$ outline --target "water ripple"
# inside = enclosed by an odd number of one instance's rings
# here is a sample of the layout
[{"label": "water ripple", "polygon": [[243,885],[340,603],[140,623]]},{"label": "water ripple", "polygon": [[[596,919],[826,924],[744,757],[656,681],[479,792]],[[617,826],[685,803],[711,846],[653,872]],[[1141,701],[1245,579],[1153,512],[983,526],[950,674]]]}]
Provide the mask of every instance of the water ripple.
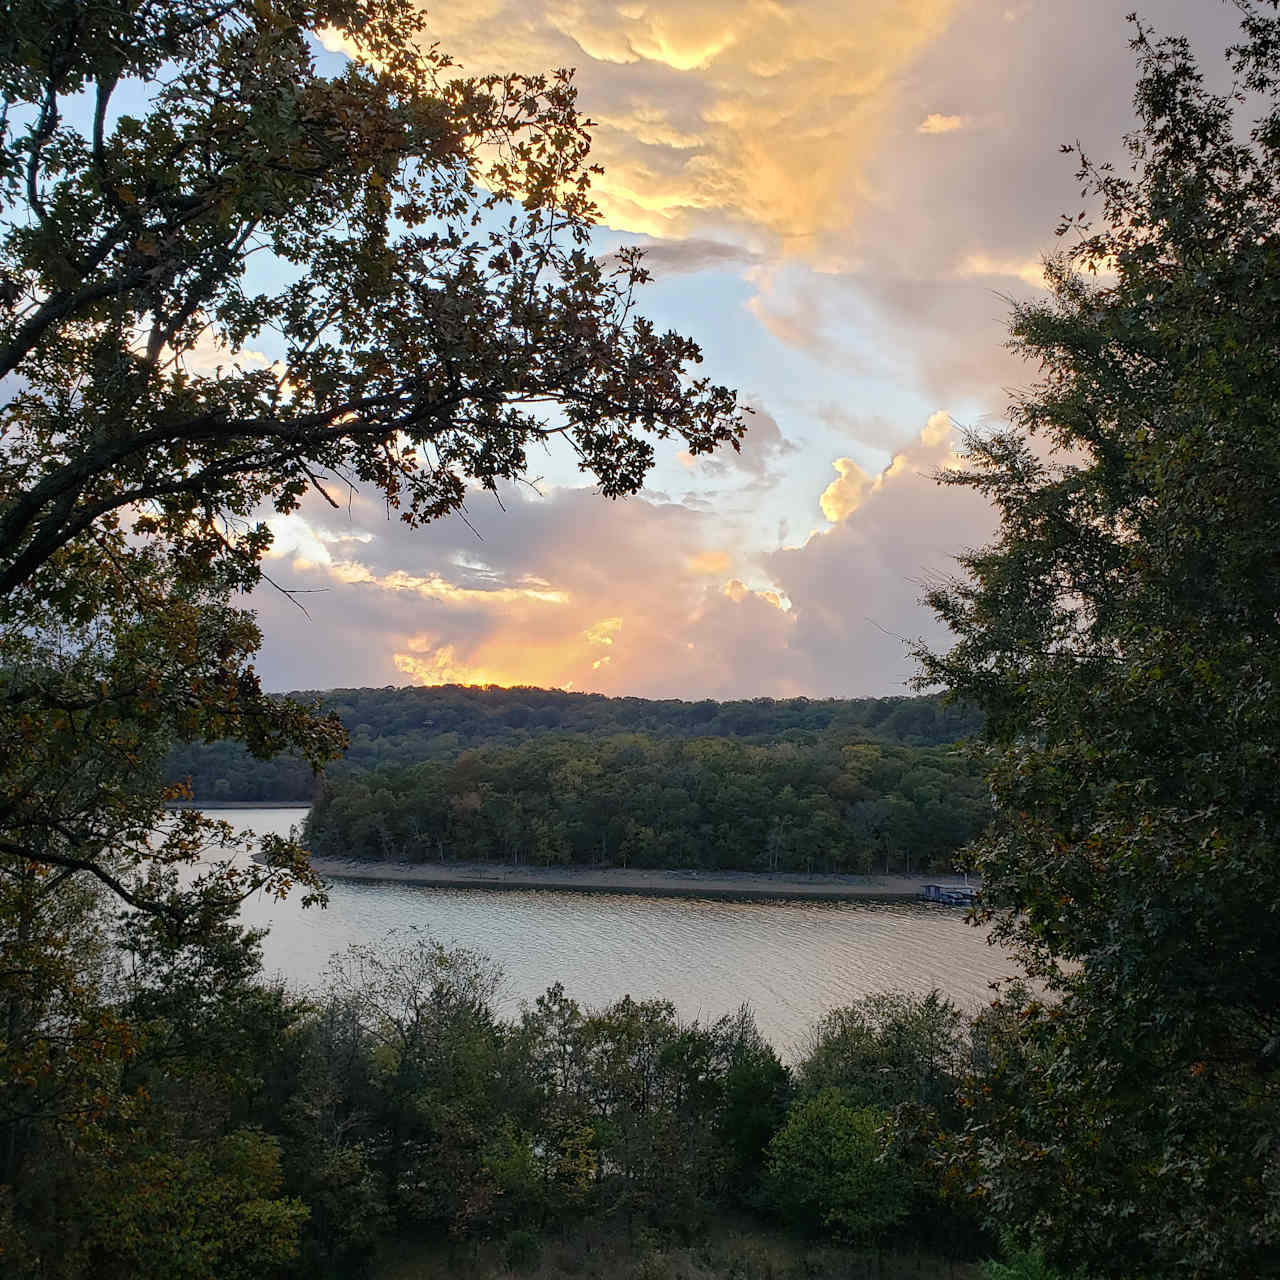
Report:
[{"label": "water ripple", "polygon": [[[332,886],[328,911],[301,911],[295,902],[252,901],[245,906],[246,923],[271,926],[264,950],[267,968],[302,986],[315,985],[331,955],[354,942],[375,942],[391,929],[414,925],[445,941],[478,949],[501,963],[507,975],[506,1013],[514,1013],[558,980],[583,1004],[600,1005],[625,995],[669,998],[685,1017],[714,1018],[747,1002],[753,1009],[762,1033],[782,1052],[790,1051],[824,1012],[868,994],[889,990],[924,992],[936,987],[963,1006],[973,1007],[987,1000],[989,983],[1017,971],[1008,954],[986,943],[983,932],[966,925],[959,911],[920,904],[731,901],[562,892],[441,889],[390,882],[338,881]],[[283,831],[305,811],[247,810],[225,815],[237,825]]]}]

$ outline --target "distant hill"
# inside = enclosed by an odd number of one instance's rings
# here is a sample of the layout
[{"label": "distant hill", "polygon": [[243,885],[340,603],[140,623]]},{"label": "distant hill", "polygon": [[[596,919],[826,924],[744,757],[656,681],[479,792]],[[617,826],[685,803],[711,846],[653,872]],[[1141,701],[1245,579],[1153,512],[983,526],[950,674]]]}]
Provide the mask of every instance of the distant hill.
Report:
[{"label": "distant hill", "polygon": [[[867,742],[916,748],[941,746],[977,735],[982,725],[979,714],[930,696],[853,699],[757,699],[723,702],[618,698],[529,687],[505,688],[449,685],[432,687],[343,689],[289,695],[339,714],[352,740],[345,758],[328,768],[333,780],[434,761],[451,761],[471,749],[513,747],[546,737],[605,740],[624,734],[640,734],[652,739],[722,738],[753,745]],[[221,743],[180,746],[169,758],[166,772],[174,781],[190,777],[197,801],[311,801],[316,784],[309,767],[294,758],[255,761],[238,744]]]}]

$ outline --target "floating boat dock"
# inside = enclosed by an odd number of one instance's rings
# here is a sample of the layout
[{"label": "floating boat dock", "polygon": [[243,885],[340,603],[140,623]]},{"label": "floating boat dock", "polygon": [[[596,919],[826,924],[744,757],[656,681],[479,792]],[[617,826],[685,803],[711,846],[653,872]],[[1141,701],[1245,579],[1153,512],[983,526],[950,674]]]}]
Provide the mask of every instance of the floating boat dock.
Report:
[{"label": "floating boat dock", "polygon": [[958,884],[930,884],[922,885],[919,898],[923,901],[955,906],[971,906],[975,903],[978,890],[973,886]]}]

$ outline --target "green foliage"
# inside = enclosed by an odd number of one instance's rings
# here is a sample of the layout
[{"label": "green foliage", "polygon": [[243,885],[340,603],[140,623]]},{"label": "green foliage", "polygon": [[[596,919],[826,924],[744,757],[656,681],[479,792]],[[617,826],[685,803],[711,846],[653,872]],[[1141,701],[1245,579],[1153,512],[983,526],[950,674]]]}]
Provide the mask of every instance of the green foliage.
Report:
[{"label": "green foliage", "polygon": [[852,1106],[871,1106],[888,1114],[883,1135],[890,1157],[909,1173],[911,1187],[903,1229],[913,1238],[961,1255],[971,1254],[984,1235],[969,1198],[960,1193],[946,1159],[964,1119],[960,1100],[966,1088],[980,1088],[973,1078],[981,1073],[969,1020],[936,990],[923,996],[912,993],[879,993],[828,1013],[810,1030],[795,1071],[801,1095],[811,1097],[826,1090],[836,1090]]},{"label": "green foliage", "polygon": [[[787,742],[806,748],[820,740],[867,741],[907,747],[943,747],[981,732],[981,719],[975,713],[933,697],[894,697],[852,700],[759,698],[725,703],[620,698],[535,688],[439,686],[424,688],[355,689],[289,695],[305,703],[313,702],[340,719],[350,738],[344,756],[327,767],[331,778],[454,759],[469,748],[512,747],[549,735],[600,740],[622,734],[640,734],[648,738],[727,738],[763,745]],[[196,798],[205,801],[312,800],[316,790],[314,773],[304,760],[285,756],[266,762],[255,759],[234,740],[209,744],[192,742],[177,747],[163,766],[166,779],[190,781]]]},{"label": "green foliage", "polygon": [[[229,910],[247,892],[315,882],[297,845],[268,840],[257,864],[227,859],[184,887],[164,870],[197,860],[203,845],[240,849],[229,831],[187,815],[158,849],[149,843],[164,801],[179,794],[161,765],[173,742],[235,740],[256,760],[287,752],[311,769],[337,754],[346,738],[336,719],[262,693],[251,663],[260,638],[251,615],[230,605],[234,592],[255,586],[272,537],[262,511],[293,512],[309,490],[331,503],[330,485],[367,484],[412,525],[458,509],[468,488],[522,477],[529,447],[563,433],[606,495],[636,491],[654,457],[650,437],[681,436],[695,453],[737,444],[743,429],[732,392],[687,374],[700,355],[696,345],[635,315],[635,290],[648,276],[632,254],[611,275],[583,249],[591,223],[589,140],[568,75],[455,78],[411,0],[172,0],[164,5],[20,0],[0,16],[0,380],[0,713],[0,855],[95,877],[127,902],[188,920],[213,899]],[[363,54],[329,77],[316,65],[316,31],[346,36]],[[243,351],[285,335],[282,361],[264,369]]]},{"label": "green foliage", "polygon": [[1280,747],[1280,558],[1274,509],[1280,462],[1280,368],[1275,341],[1280,276],[1280,30],[1274,0],[1241,3],[1242,43],[1228,54],[1240,98],[1210,92],[1186,42],[1135,29],[1140,70],[1128,173],[1081,161],[1080,182],[1101,207],[1098,223],[1063,227],[1080,238],[1050,266],[1051,299],[1015,308],[1012,344],[1043,371],[1039,383],[1013,403],[1011,429],[969,441],[969,468],[942,477],[988,494],[1003,517],[996,542],[961,558],[966,577],[929,597],[959,638],[950,654],[925,655],[927,678],[984,710],[996,821],[979,849],[986,904],[999,937],[1016,945],[1051,997],[1027,1000],[974,1105],[969,1168],[991,1216],[1043,1241],[1049,1258],[1106,1276],[1262,1276],[1280,1273],[1280,1038],[1280,959],[1273,928],[1280,883],[1277,751]]},{"label": "green foliage", "polygon": [[474,860],[551,865],[636,865],[866,873],[951,865],[960,846],[979,831],[989,815],[985,789],[967,755],[945,748],[914,748],[866,743],[833,734],[806,746],[788,742],[754,745],[730,739],[649,738],[628,734],[601,741],[546,737],[512,748],[468,751],[451,761],[333,780],[318,795],[307,825],[307,839],[316,854],[414,861]]},{"label": "green foliage", "polygon": [[680,1022],[670,1002],[623,999],[603,1009],[584,1011],[556,985],[523,1014],[519,1034],[518,1051],[534,1088],[528,1111],[534,1149],[538,1152],[547,1211],[558,1213],[591,1200],[631,1217],[654,1214],[673,1225],[695,1226],[720,1190],[731,1155],[726,1149],[724,1118],[727,1077],[749,1055],[768,1056],[748,1012],[707,1025]]},{"label": "green foliage", "polygon": [[[806,1239],[773,1224],[747,1220],[736,1214],[716,1213],[693,1240],[681,1241],[661,1232],[598,1219],[579,1220],[562,1231],[542,1237],[542,1260],[529,1274],[533,1280],[700,1280],[873,1280],[977,1280],[978,1270],[951,1261],[944,1252],[921,1252],[904,1239],[884,1248],[846,1246],[837,1242]],[[379,1280],[500,1280],[511,1275],[503,1240],[465,1245],[436,1240],[399,1242],[372,1274]]]},{"label": "green foliage", "polygon": [[[730,392],[685,374],[700,357],[696,344],[635,317],[633,292],[648,276],[632,254],[611,275],[583,249],[591,222],[589,139],[568,74],[457,79],[409,0],[285,0],[271,4],[179,0],[157,7],[111,2],[88,11],[73,0],[24,0],[7,8],[0,30],[1,82],[9,110],[0,137],[0,190],[15,213],[0,245],[8,297],[0,339],[0,376],[22,376],[5,416],[14,433],[0,475],[7,500],[0,514],[0,594],[59,584],[57,558],[89,534],[108,538],[107,514],[142,507],[135,529],[253,580],[268,537],[251,515],[262,502],[288,512],[327,475],[375,484],[413,524],[459,508],[469,479],[486,487],[524,475],[528,447],[563,432],[608,496],[638,489],[654,453],[646,434],[682,436],[698,453],[736,441],[742,430]],[[312,37],[329,27],[365,53],[332,77],[318,72]],[[257,368],[242,350],[270,330],[287,335],[281,369]],[[224,355],[216,374],[187,366],[192,351],[210,340]],[[274,256],[278,272],[246,277],[247,255],[260,249]],[[119,114],[113,98],[133,89],[140,114]],[[69,108],[78,93],[91,103],[91,122]],[[546,402],[560,405],[562,426],[546,426]]]},{"label": "green foliage", "polygon": [[910,1225],[926,1156],[899,1140],[888,1110],[861,1108],[833,1089],[795,1100],[789,1074],[744,1008],[714,1021],[684,1021],[667,1001],[624,998],[600,1009],[583,1008],[556,985],[510,1022],[496,1014],[502,975],[485,957],[408,930],[336,957],[321,988],[304,1000],[260,981],[257,940],[228,927],[194,940],[179,938],[148,912],[123,921],[115,947],[104,942],[105,922],[90,909],[76,925],[78,1002],[85,1028],[51,1011],[46,1030],[62,1029],[68,1053],[79,1030],[89,1055],[101,1026],[129,1032],[76,1094],[54,1070],[38,1091],[5,1095],[7,1105],[32,1109],[25,1127],[12,1125],[21,1176],[0,1201],[0,1243],[8,1274],[69,1280],[116,1275],[353,1277],[368,1273],[393,1238],[463,1242],[506,1241],[509,1265],[536,1270],[535,1251],[588,1221],[614,1221],[653,1241],[652,1266],[664,1265],[661,1232],[696,1241],[721,1207],[770,1205],[794,1226],[872,1243],[892,1224]]},{"label": "green foliage", "polygon": [[349,1004],[328,998],[314,1006],[289,1042],[293,1071],[284,1079],[274,1106],[274,1123],[281,1134],[288,1186],[308,1204],[312,1214],[302,1244],[301,1258],[304,1274],[334,1276],[361,1275],[394,1225],[382,1163],[378,1157],[377,1128],[370,1104],[376,1093],[376,1071],[359,1018]]},{"label": "green foliage", "polygon": [[770,1144],[767,1171],[761,1188],[761,1202],[793,1227],[812,1234],[828,1231],[839,1237],[856,1241],[875,1240],[908,1213],[910,1190],[910,1176],[888,1155],[884,1133],[889,1117],[882,1109],[854,1105],[836,1089],[829,1089],[795,1105],[784,1126]]},{"label": "green foliage", "polygon": [[985,1261],[982,1270],[983,1280],[1071,1280],[1065,1274],[1049,1265],[1039,1247],[1020,1248],[1007,1239],[1003,1244],[1004,1259]]},{"label": "green foliage", "polygon": [[542,1253],[542,1244],[537,1234],[526,1229],[520,1229],[511,1233],[506,1240],[504,1252],[506,1263],[509,1269],[516,1271],[529,1269],[537,1265]]},{"label": "green foliage", "polygon": [[[637,491],[653,459],[653,439],[676,436],[695,453],[736,446],[744,428],[732,392],[694,375],[698,346],[637,316],[634,292],[648,277],[635,253],[605,268],[585,250],[591,222],[589,138],[568,73],[459,78],[433,43],[414,0],[17,0],[0,10],[0,795],[0,1002],[0,1182],[33,1214],[34,1160],[62,1189],[50,1203],[75,1204],[75,1187],[109,1184],[106,1151],[150,1090],[157,1108],[155,1146],[122,1162],[185,1192],[173,1211],[237,1219],[259,1203],[262,1275],[287,1255],[297,1223],[262,1165],[255,1189],[225,1184],[217,1153],[242,1128],[231,1113],[256,1108],[296,1064],[253,1039],[288,1043],[290,1013],[247,988],[254,948],[233,929],[238,904],[253,892],[322,894],[302,848],[290,839],[255,840],[192,811],[165,817],[165,804],[186,794],[163,767],[174,743],[233,741],[256,761],[284,753],[306,774],[340,753],[347,737],[336,717],[263,693],[252,665],[261,635],[235,594],[257,585],[272,536],[265,518],[364,484],[413,526],[460,508],[467,490],[523,477],[531,448],[563,435],[605,496]],[[472,1113],[453,1114],[437,1089],[424,1142],[459,1129],[470,1165],[436,1170],[437,1188],[378,1183],[402,1172],[340,1141],[321,1115],[291,1117],[314,1141],[315,1167],[347,1182],[356,1205],[386,1191],[397,1209],[440,1193],[450,1214],[482,1160],[483,1130]],[[183,1254],[156,1266],[235,1274],[246,1252],[214,1258],[197,1216]],[[356,1253],[369,1233],[334,1201],[323,1230]],[[363,55],[324,75],[316,32],[343,36]],[[481,1031],[449,1047],[458,1064],[482,1073]],[[410,1128],[421,1094],[387,1087]],[[141,975],[112,992],[112,950]],[[213,1101],[186,1114],[173,1101],[200,1097],[200,1083]],[[107,917],[127,908],[131,917],[118,932]]]},{"label": "green foliage", "polygon": [[500,1072],[501,1033],[495,1022],[492,1003],[501,986],[501,971],[483,956],[463,948],[447,949],[431,938],[412,932],[390,934],[379,946],[353,946],[330,962],[328,998],[347,1011],[369,1064],[367,1147],[386,1187],[390,1211],[400,1224],[440,1224],[462,1232],[487,1216],[497,1191],[486,1157],[491,1118],[503,1112],[504,1081]]},{"label": "green foliage", "polygon": [[723,1084],[723,1094],[718,1123],[720,1137],[727,1150],[726,1175],[730,1184],[742,1198],[749,1198],[763,1171],[769,1143],[784,1121],[791,1094],[791,1072],[779,1059],[775,1051],[758,1034],[751,1036],[749,1027],[744,1027],[744,1033],[737,1038]]},{"label": "green foliage", "polygon": [[970,1065],[967,1021],[956,1006],[935,990],[923,996],[910,993],[881,993],[826,1014],[810,1033],[797,1069],[798,1082],[805,1090],[816,1093],[826,1089],[838,1089],[855,1105],[891,1109],[905,1102],[948,1112],[953,1108],[955,1094]]},{"label": "green foliage", "polygon": [[101,1164],[77,1210],[77,1217],[90,1225],[79,1247],[87,1273],[108,1280],[129,1280],[142,1274],[182,1280],[259,1280],[280,1275],[297,1253],[299,1232],[307,1217],[307,1208],[295,1199],[278,1196],[281,1181],[278,1143],[272,1137],[242,1129],[205,1144],[165,1151],[121,1152],[124,1158]]}]

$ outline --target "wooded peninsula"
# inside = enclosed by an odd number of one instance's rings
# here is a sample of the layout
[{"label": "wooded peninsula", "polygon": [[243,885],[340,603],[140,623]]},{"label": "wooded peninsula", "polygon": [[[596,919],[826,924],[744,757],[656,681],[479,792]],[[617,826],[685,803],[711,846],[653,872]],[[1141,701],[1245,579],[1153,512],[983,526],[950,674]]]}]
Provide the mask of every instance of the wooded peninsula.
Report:
[{"label": "wooded peninsula", "polygon": [[195,801],[313,801],[306,842],[318,856],[417,862],[475,861],[548,866],[603,866],[870,874],[952,869],[960,850],[991,817],[981,769],[961,743],[981,731],[981,716],[932,696],[846,700],[654,701],[529,688],[443,686],[427,688],[342,690],[293,697],[318,701],[323,712],[339,716],[352,741],[346,757],[318,776],[300,759],[255,760],[240,744],[189,745],[173,753],[166,767],[174,781],[189,779]]}]

